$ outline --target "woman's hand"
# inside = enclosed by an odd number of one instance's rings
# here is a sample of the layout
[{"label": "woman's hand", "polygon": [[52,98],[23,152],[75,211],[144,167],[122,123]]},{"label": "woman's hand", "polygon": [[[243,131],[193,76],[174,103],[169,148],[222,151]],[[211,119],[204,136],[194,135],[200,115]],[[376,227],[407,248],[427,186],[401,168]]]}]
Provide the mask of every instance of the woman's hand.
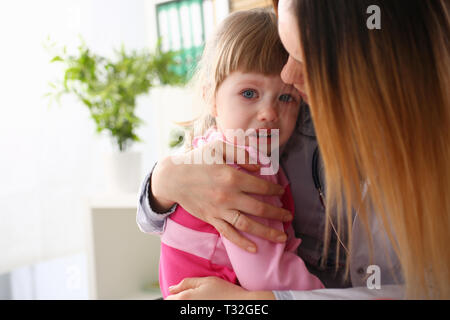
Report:
[{"label": "woman's hand", "polygon": [[237,285],[216,277],[203,277],[199,278],[186,278],[178,284],[169,288],[171,294],[165,300],[274,300],[275,298],[274,294],[270,291],[248,291]]},{"label": "woman's hand", "polygon": [[[216,141],[205,145],[181,156],[168,157],[158,163],[153,172],[151,184],[151,190],[153,197],[152,203],[162,210],[166,210],[176,202],[193,215],[202,220],[212,225],[225,237],[240,247],[251,252],[257,252],[255,244],[240,234],[237,230],[249,233],[274,242],[286,242],[286,235],[281,231],[260,224],[245,215],[238,215],[240,212],[271,219],[283,221],[288,221],[292,219],[292,214],[287,210],[273,206],[255,199],[247,193],[267,195],[280,195],[284,191],[282,187],[246,173],[225,164],[184,164],[185,159],[195,157],[197,152],[203,153],[219,152],[224,149],[223,154],[217,156],[222,157],[226,162],[228,154],[233,154],[235,158],[227,160],[236,164],[237,149],[232,152],[224,152],[229,145],[220,147],[216,144],[223,142]],[[259,165],[239,164],[244,168],[251,171],[259,170]]]}]

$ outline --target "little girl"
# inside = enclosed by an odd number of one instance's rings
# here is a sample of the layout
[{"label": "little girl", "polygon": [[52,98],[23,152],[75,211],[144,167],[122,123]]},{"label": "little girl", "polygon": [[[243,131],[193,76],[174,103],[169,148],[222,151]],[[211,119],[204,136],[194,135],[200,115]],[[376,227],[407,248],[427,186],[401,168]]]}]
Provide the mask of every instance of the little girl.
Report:
[{"label": "little girl", "polygon": [[[201,89],[201,96],[207,107],[207,113],[203,133],[192,140],[191,145],[194,149],[204,143],[220,140],[235,144],[234,138],[228,135],[235,130],[252,131],[253,133],[245,143],[237,146],[246,149],[251,156],[271,161],[261,150],[253,148],[256,143],[248,143],[252,139],[257,142],[267,141],[270,146],[268,152],[278,147],[272,133],[277,135],[281,147],[287,142],[295,127],[301,100],[301,96],[294,88],[283,83],[280,77],[280,72],[288,57],[278,37],[275,15],[268,10],[256,9],[233,13],[223,21],[206,46],[195,78]],[[168,288],[188,277],[216,276],[239,285],[248,290],[310,290],[324,287],[319,279],[309,273],[304,263],[296,252],[301,240],[296,238],[291,224],[252,216],[252,218],[265,225],[284,231],[288,236],[286,243],[275,243],[247,234],[245,236],[256,243],[258,249],[256,253],[247,252],[226,239],[211,225],[193,216],[179,205],[177,210],[168,218],[161,239],[160,274],[160,285],[164,298],[169,294]],[[281,169],[269,175],[260,175],[265,179],[283,186],[285,190],[283,197],[251,195],[258,199],[294,212],[294,205],[287,178]],[[238,212],[231,223],[235,224],[239,218]],[[244,170],[236,165],[232,165],[239,170]],[[250,173],[256,175],[261,173]]]}]

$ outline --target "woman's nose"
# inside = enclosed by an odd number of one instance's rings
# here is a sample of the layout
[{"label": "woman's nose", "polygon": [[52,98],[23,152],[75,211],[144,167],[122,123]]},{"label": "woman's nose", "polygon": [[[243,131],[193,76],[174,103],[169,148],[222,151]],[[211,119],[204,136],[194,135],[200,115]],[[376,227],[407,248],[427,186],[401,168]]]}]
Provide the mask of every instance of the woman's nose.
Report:
[{"label": "woman's nose", "polygon": [[284,66],[281,72],[281,80],[287,84],[292,85],[300,90],[299,88],[303,88],[303,74],[302,65],[290,56],[289,56],[288,60]]}]

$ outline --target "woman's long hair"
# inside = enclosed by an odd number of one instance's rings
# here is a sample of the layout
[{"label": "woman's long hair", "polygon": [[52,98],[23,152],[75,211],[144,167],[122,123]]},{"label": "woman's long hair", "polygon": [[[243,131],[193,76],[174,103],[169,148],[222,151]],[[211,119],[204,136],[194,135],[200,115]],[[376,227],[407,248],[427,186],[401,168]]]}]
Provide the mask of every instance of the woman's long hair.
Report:
[{"label": "woman's long hair", "polygon": [[[334,208],[349,215],[352,208],[360,208],[359,215],[368,230],[368,201],[385,228],[401,263],[408,298],[450,298],[450,158],[450,6],[447,0],[297,0],[293,7],[298,20],[306,74],[306,88],[324,164],[327,184],[327,214]],[[370,5],[378,5],[381,15],[381,29],[369,30],[366,23],[371,14],[365,13]],[[365,205],[360,207],[365,185],[367,189]]]}]

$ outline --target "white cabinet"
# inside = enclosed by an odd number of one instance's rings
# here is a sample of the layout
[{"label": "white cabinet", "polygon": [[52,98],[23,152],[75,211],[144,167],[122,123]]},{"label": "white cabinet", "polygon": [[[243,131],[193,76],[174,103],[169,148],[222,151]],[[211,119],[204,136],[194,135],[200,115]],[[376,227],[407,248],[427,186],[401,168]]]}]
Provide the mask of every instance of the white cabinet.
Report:
[{"label": "white cabinet", "polygon": [[158,271],[160,247],[160,241],[159,236],[146,234],[140,231],[136,223],[137,194],[121,194],[117,195],[108,195],[96,197],[90,200],[90,210],[88,218],[88,267],[90,290],[90,299],[154,299],[162,296],[158,284]]}]

